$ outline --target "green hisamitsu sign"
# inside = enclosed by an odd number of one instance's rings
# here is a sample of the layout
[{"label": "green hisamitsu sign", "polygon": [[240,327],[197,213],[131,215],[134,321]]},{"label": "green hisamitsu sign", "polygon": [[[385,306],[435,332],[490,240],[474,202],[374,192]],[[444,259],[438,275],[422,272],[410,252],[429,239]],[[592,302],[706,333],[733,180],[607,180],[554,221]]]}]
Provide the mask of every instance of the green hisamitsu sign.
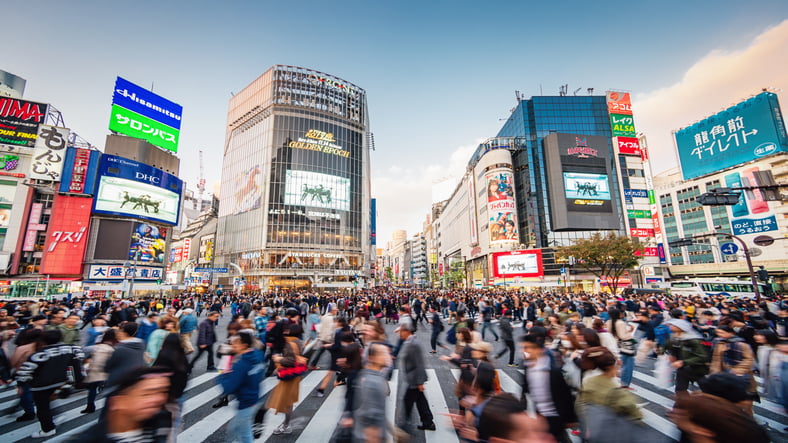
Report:
[{"label": "green hisamitsu sign", "polygon": [[113,105],[111,115],[109,130],[126,135],[131,137],[143,139],[154,145],[173,152],[177,152],[177,149],[180,131],[171,127],[134,112],[117,105]]}]

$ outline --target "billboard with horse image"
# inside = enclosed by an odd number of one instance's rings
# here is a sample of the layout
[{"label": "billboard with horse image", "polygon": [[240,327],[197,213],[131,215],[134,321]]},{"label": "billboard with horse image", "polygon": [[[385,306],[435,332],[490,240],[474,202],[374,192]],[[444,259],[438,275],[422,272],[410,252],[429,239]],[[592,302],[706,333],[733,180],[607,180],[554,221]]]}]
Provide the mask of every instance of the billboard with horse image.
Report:
[{"label": "billboard with horse image", "polygon": [[295,170],[286,170],[286,177],[284,204],[288,205],[313,207],[348,211],[350,207],[350,180],[347,178],[326,174]]}]

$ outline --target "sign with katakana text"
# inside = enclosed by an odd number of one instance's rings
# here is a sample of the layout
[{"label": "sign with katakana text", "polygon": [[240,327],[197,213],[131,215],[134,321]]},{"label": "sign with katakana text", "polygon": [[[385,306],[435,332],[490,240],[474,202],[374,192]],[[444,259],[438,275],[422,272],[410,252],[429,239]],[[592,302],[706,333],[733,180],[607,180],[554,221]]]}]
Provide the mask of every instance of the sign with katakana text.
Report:
[{"label": "sign with katakana text", "polygon": [[177,149],[180,131],[137,113],[113,104],[109,128],[112,131],[136,138],[145,140],[152,144],[173,152],[177,152]]},{"label": "sign with katakana text", "polygon": [[57,127],[46,125],[39,125],[35,147],[31,160],[30,178],[55,182],[60,182],[62,174],[70,130],[66,128]]},{"label": "sign with katakana text", "polygon": [[764,92],[675,133],[676,144],[684,180],[709,174],[779,152],[788,152],[788,137],[778,101],[777,95],[769,92]]},{"label": "sign with katakana text", "polygon": [[122,280],[134,278],[136,280],[163,280],[164,268],[147,266],[143,266],[103,265],[91,265],[89,269],[87,280]]}]

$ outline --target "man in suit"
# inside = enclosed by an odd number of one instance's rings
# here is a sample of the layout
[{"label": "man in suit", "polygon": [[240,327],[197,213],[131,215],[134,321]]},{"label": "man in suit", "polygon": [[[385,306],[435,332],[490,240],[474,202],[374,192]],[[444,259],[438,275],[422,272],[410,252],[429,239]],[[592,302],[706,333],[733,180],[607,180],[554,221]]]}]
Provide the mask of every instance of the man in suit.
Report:
[{"label": "man in suit", "polygon": [[578,420],[574,408],[574,400],[571,391],[564,378],[561,368],[557,363],[550,352],[544,348],[544,335],[535,333],[528,333],[523,339],[524,363],[523,368],[525,372],[523,379],[522,398],[525,407],[527,407],[526,394],[529,394],[535,405],[536,412],[547,420],[549,431],[560,443],[570,443],[569,438],[565,428],[575,426]]},{"label": "man in suit", "polygon": [[420,345],[415,340],[412,324],[400,324],[399,333],[402,343],[402,347],[399,356],[401,370],[404,374],[407,387],[404,395],[405,425],[408,427],[414,402],[417,408],[421,421],[420,430],[432,430],[436,429],[427,399],[424,394],[424,384],[427,380],[423,351]]}]

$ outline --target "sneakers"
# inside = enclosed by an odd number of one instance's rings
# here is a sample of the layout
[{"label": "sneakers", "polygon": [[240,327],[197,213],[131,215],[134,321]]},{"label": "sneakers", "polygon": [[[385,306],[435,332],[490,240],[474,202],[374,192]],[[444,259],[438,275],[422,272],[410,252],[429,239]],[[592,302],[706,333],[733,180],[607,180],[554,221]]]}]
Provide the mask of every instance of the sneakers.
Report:
[{"label": "sneakers", "polygon": [[260,438],[262,435],[264,431],[264,423],[254,423],[252,427],[253,435],[253,437],[255,440]]},{"label": "sneakers", "polygon": [[56,429],[49,430],[51,431],[46,432],[42,430],[39,431],[32,434],[31,433],[31,438],[44,438],[54,436],[56,433]]},{"label": "sneakers", "polygon": [[516,364],[508,364],[509,367],[512,367],[515,368],[519,366]]},{"label": "sneakers", "polygon": [[325,396],[324,391],[320,389],[317,389],[316,393],[316,397],[321,398]]},{"label": "sneakers", "polygon": [[434,431],[436,430],[436,426],[433,421],[432,423],[427,424],[423,424],[417,427],[420,430],[425,430]]},{"label": "sneakers", "polygon": [[273,434],[275,435],[288,434],[292,433],[292,428],[288,425],[281,424],[281,425],[274,429]]},{"label": "sneakers", "polygon": [[24,414],[16,418],[15,422],[21,422],[34,420],[36,418],[36,414],[34,413],[24,413]]}]

